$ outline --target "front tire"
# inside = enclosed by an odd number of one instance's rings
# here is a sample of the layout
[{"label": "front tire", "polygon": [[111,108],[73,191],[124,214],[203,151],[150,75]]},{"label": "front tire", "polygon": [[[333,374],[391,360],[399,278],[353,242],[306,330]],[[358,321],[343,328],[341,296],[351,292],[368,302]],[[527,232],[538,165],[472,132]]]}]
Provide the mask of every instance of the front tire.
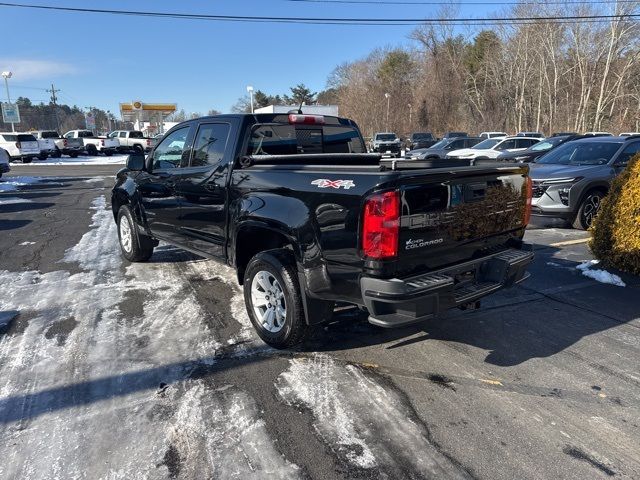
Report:
[{"label": "front tire", "polygon": [[581,203],[575,218],[572,223],[573,228],[583,230],[587,230],[591,225],[600,208],[601,202],[604,197],[604,193],[600,191],[593,191],[588,193]]},{"label": "front tire", "polygon": [[298,282],[294,259],[288,250],[271,250],[259,253],[251,259],[245,271],[243,286],[245,302],[249,317],[260,338],[269,345],[278,349],[286,349],[298,344],[305,340],[309,333],[309,327],[306,322],[303,307],[303,302]]},{"label": "front tire", "polygon": [[117,218],[118,236],[122,255],[131,262],[145,262],[152,256],[154,248],[153,242],[147,235],[140,235],[135,225],[135,222],[130,209],[126,204],[120,207]]}]

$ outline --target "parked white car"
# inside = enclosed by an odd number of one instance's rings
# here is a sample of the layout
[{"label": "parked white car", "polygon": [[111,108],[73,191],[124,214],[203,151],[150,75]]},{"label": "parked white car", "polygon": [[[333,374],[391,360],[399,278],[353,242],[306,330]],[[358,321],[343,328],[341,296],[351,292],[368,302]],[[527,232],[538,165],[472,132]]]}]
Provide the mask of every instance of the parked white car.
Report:
[{"label": "parked white car", "polygon": [[145,137],[142,131],[130,130],[121,130],[119,131],[113,131],[106,136],[109,138],[116,138],[119,142],[119,151],[131,151],[148,152],[155,146],[158,141],[157,139]]},{"label": "parked white car", "polygon": [[484,140],[485,139],[503,137],[509,136],[508,135],[508,134],[504,132],[481,132],[478,137]]},{"label": "parked white car", "polygon": [[95,156],[102,152],[106,157],[115,154],[119,146],[119,141],[115,138],[99,137],[89,130],[73,130],[64,134],[64,139],[74,139],[78,138],[82,139],[85,151],[89,155]]},{"label": "parked white car", "polygon": [[0,150],[0,176],[1,178],[4,173],[10,172],[10,168],[9,164],[10,162],[10,158],[8,154],[5,150],[1,149]]},{"label": "parked white car", "polygon": [[0,148],[7,152],[11,160],[22,160],[23,163],[29,163],[36,157],[40,156],[40,150],[37,139],[32,134],[24,133],[0,132]]},{"label": "parked white car", "polygon": [[447,154],[446,158],[477,159],[494,159],[504,152],[511,152],[520,150],[524,150],[539,142],[540,138],[510,136],[508,137],[489,138],[483,141],[470,148],[453,151]]}]

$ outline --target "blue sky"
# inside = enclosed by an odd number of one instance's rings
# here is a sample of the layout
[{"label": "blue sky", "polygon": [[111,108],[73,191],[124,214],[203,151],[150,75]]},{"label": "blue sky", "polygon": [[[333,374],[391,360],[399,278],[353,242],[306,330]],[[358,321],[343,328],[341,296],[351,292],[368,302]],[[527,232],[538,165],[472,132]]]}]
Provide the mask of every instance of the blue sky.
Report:
[{"label": "blue sky", "polygon": [[[84,107],[93,106],[118,112],[118,103],[139,99],[146,102],[174,102],[187,111],[204,113],[212,108],[227,112],[249,85],[272,94],[288,92],[290,86],[303,82],[315,91],[323,90],[328,75],[335,66],[364,56],[375,47],[410,45],[408,37],[414,26],[337,26],[239,23],[148,18],[19,9],[0,7],[0,23],[5,46],[0,53],[0,69],[15,71],[10,83],[12,97],[27,96],[35,101],[48,101],[49,94],[43,91],[53,82],[60,90],[59,101]],[[235,15],[345,17],[426,17],[435,15],[439,7],[426,5],[338,5],[294,3],[283,0],[241,0],[231,1],[184,0],[180,2],[161,0],[111,1],[46,0],[34,1],[24,0],[24,3],[61,6]],[[460,15],[481,16],[488,13],[486,6],[461,8]]]}]

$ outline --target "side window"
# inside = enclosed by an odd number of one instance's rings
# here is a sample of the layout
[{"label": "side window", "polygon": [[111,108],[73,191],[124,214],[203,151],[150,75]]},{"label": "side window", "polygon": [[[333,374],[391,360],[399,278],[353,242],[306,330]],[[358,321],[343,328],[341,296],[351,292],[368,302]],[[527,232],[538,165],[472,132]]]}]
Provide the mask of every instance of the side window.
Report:
[{"label": "side window", "polygon": [[640,142],[634,142],[627,146],[623,150],[615,161],[615,165],[626,165],[633,156],[640,152]]},{"label": "side window", "polygon": [[64,138],[73,138],[73,132],[68,132],[68,133],[64,135]]},{"label": "side window", "polygon": [[188,147],[187,142],[187,137],[190,129],[189,125],[172,132],[163,138],[161,142],[155,149],[153,153],[153,169],[167,169],[180,167],[183,154]]},{"label": "side window", "polygon": [[520,139],[516,140],[516,147],[514,148],[529,148],[531,145],[532,141],[528,139]]},{"label": "side window", "polygon": [[495,150],[501,150],[499,151],[510,149],[512,149],[516,148],[516,140],[514,139],[509,139],[511,140],[506,140],[496,146]]},{"label": "side window", "polygon": [[119,135],[120,138],[126,138],[126,132],[120,132]]},{"label": "side window", "polygon": [[464,147],[464,141],[462,140],[457,140],[451,143],[451,149],[460,149]]},{"label": "side window", "polygon": [[191,166],[198,167],[196,166],[217,165],[223,158],[230,130],[230,125],[221,123],[219,124],[201,124],[195,138],[193,152],[191,162]]}]

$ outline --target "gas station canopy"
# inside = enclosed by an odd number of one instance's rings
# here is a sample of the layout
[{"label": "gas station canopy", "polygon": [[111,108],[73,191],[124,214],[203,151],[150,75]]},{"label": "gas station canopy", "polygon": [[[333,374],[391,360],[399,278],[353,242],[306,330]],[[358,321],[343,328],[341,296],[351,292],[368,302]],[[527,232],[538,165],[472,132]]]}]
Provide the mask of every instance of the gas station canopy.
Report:
[{"label": "gas station canopy", "polygon": [[167,117],[176,111],[176,104],[168,103],[144,103],[140,101],[133,101],[129,103],[120,103],[120,108],[122,119],[123,121],[136,122],[161,122]]}]

